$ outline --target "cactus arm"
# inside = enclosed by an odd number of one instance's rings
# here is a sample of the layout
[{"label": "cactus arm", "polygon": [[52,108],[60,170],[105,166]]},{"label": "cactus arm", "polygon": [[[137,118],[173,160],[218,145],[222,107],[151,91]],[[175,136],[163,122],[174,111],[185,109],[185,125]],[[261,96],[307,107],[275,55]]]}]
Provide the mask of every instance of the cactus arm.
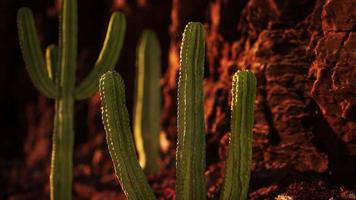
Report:
[{"label": "cactus arm", "polygon": [[125,99],[124,84],[122,79],[119,74],[113,71],[109,71],[103,75],[100,80],[99,89],[102,105],[102,116],[104,127],[106,132],[108,147],[114,166],[116,174],[127,198],[131,200],[151,200],[155,199],[154,195],[148,184],[148,183],[137,159],[132,136],[130,129],[128,113],[125,103]]},{"label": "cactus arm", "polygon": [[58,67],[58,49],[55,44],[54,46],[53,44],[47,47],[45,56],[46,58],[46,63],[48,75],[51,80],[55,82],[53,83],[58,83],[59,68]]},{"label": "cactus arm", "polygon": [[137,51],[137,74],[136,93],[134,113],[134,133],[137,152],[138,152],[139,160],[141,166],[147,174],[153,173],[159,171],[159,162],[160,158],[159,145],[160,120],[161,105],[161,101],[160,97],[161,95],[159,82],[160,80],[160,69],[161,65],[160,60],[160,56],[161,52],[158,40],[154,32],[147,30],[142,34]]},{"label": "cactus arm", "polygon": [[249,71],[239,71],[233,75],[232,92],[232,99],[231,108],[232,112],[231,121],[231,132],[230,141],[225,171],[225,176],[220,199],[223,200],[229,199],[230,200],[238,199],[242,200],[247,199],[249,185],[251,165],[252,155],[252,142],[253,134],[252,136],[254,104],[256,93],[256,79],[253,73]]},{"label": "cactus arm", "polygon": [[119,12],[115,12],[111,17],[108,27],[106,37],[102,49],[96,62],[95,66],[89,74],[78,87],[74,91],[75,98],[78,100],[84,99],[94,95],[98,88],[98,81],[100,76],[106,71],[113,70],[119,58],[120,53],[122,48],[124,36],[126,28],[125,15]]},{"label": "cactus arm", "polygon": [[29,8],[24,7],[18,11],[17,20],[19,39],[23,57],[26,65],[26,68],[36,88],[44,95],[50,98],[55,98],[59,96],[57,88],[54,84],[49,77],[45,68],[45,65],[40,46],[38,39],[36,35],[36,30],[32,12]]},{"label": "cactus arm", "polygon": [[196,199],[198,200],[206,198],[206,191],[204,178],[205,162],[205,145],[204,122],[203,87],[203,76],[205,52],[205,43],[204,28],[202,24],[190,22],[185,28],[181,47],[180,58],[180,73],[178,87],[178,140],[176,158],[177,156],[177,170],[176,174],[177,178],[177,200],[183,200]]}]

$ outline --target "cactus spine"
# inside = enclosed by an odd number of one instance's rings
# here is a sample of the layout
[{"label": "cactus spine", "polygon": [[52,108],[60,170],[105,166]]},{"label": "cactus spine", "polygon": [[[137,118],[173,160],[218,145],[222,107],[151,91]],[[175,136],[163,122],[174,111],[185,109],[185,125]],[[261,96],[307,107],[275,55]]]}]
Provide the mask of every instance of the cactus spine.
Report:
[{"label": "cactus spine", "polygon": [[136,93],[134,115],[134,133],[137,152],[138,152],[139,160],[141,166],[147,174],[159,171],[159,161],[160,157],[159,146],[160,119],[161,107],[161,95],[159,82],[160,78],[160,71],[161,65],[160,60],[161,52],[158,40],[154,32],[147,30],[142,34],[137,51],[137,64]]},{"label": "cactus spine", "polygon": [[134,145],[129,123],[128,111],[127,111],[125,103],[125,94],[123,81],[119,74],[113,71],[109,71],[102,76],[100,80],[99,88],[102,105],[102,118],[106,133],[109,150],[114,166],[116,174],[127,198],[130,200],[154,200],[155,198],[153,193],[148,184],[145,176],[141,168],[137,159]]},{"label": "cactus spine", "polygon": [[20,45],[27,70],[36,88],[44,95],[55,100],[55,110],[53,140],[50,182],[50,195],[52,200],[70,200],[72,195],[72,163],[74,138],[73,119],[73,108],[75,99],[79,100],[89,97],[94,94],[97,89],[97,83],[100,75],[107,70],[113,69],[118,59],[121,49],[126,26],[123,14],[117,12],[112,15],[103,47],[95,67],[78,88],[75,88],[75,77],[77,53],[77,0],[62,0],[60,22],[59,50],[53,45],[49,46],[46,51],[46,63],[41,52],[40,44],[36,35],[36,30],[32,12],[29,8],[21,8],[18,12],[17,20]]},{"label": "cactus spine", "polygon": [[180,55],[180,72],[178,86],[178,118],[177,122],[178,130],[178,140],[176,157],[177,163],[177,168],[176,173],[177,183],[176,187],[177,199],[192,200],[206,199],[206,193],[204,177],[205,163],[205,145],[204,122],[203,89],[203,78],[205,51],[205,38],[203,25],[199,23],[189,22],[185,28],[182,41]]},{"label": "cactus spine", "polygon": [[253,134],[252,136],[254,104],[256,93],[256,78],[252,72],[244,70],[236,72],[233,77],[232,88],[232,96],[231,109],[232,113],[231,118],[231,134],[227,160],[226,163],[225,176],[221,194],[221,200],[247,199],[249,185],[252,155],[252,144]]}]

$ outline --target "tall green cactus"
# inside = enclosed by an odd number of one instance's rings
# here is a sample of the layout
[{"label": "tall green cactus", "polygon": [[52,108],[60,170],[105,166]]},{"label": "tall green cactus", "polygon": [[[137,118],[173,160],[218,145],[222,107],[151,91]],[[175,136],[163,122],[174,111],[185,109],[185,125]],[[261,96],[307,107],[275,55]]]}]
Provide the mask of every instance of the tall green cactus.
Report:
[{"label": "tall green cactus", "polygon": [[154,32],[147,30],[142,34],[137,51],[137,60],[136,93],[134,113],[134,132],[136,147],[138,153],[140,165],[144,168],[145,172],[149,174],[159,170],[159,157],[160,159],[159,144],[160,121],[161,107],[161,95],[159,81],[160,81],[161,65],[160,60],[161,52],[158,40]]},{"label": "tall green cactus", "polygon": [[176,191],[177,199],[192,200],[200,200],[206,198],[206,192],[204,176],[205,164],[205,145],[204,122],[203,87],[204,64],[205,52],[205,36],[203,24],[191,22],[186,26],[184,31],[180,54],[180,72],[178,86],[178,118],[177,122],[178,134],[178,140],[176,158],[177,162],[176,179],[177,177]]},{"label": "tall green cactus", "polygon": [[245,70],[236,72],[233,77],[232,87],[231,118],[231,134],[227,160],[226,163],[225,176],[220,199],[223,200],[247,199],[249,185],[251,165],[252,155],[252,141],[253,137],[252,132],[254,118],[253,118],[255,95],[256,97],[256,78],[252,72]]},{"label": "tall green cactus", "polygon": [[142,170],[137,159],[129,123],[128,112],[125,103],[125,94],[123,81],[119,74],[113,71],[109,71],[102,76],[100,80],[99,88],[102,105],[102,117],[107,137],[107,142],[109,150],[114,166],[116,174],[123,189],[125,194],[129,200],[154,200],[155,198],[153,193],[147,182],[145,175]]},{"label": "tall green cactus", "polygon": [[99,76],[104,72],[114,68],[119,56],[122,46],[124,34],[126,27],[124,15],[116,11],[111,17],[107,33],[103,47],[94,68],[82,83],[75,89],[75,77],[77,53],[77,0],[62,0],[61,7],[59,49],[54,45],[50,45],[46,51],[46,63],[42,55],[39,41],[36,35],[36,30],[32,12],[29,8],[21,8],[18,12],[17,20],[18,24],[18,31],[21,49],[27,70],[35,86],[41,93],[47,97],[55,99],[55,110],[53,140],[50,182],[50,195],[52,200],[67,200],[71,199],[72,193],[72,166],[74,137],[73,122],[73,113],[74,99],[79,100],[92,96],[97,90]]}]

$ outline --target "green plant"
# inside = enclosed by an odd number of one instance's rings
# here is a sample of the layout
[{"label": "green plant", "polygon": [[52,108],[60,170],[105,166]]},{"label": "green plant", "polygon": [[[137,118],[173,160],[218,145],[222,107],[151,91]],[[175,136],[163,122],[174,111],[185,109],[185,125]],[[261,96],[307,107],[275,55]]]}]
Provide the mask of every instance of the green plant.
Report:
[{"label": "green plant", "polygon": [[39,41],[36,35],[36,30],[32,12],[29,8],[21,8],[18,12],[17,20],[18,24],[18,31],[21,49],[27,70],[36,88],[46,97],[55,99],[55,110],[53,139],[50,182],[50,193],[51,199],[66,200],[71,199],[72,193],[72,164],[74,136],[73,123],[73,112],[74,100],[81,100],[89,97],[97,91],[99,77],[102,73],[114,68],[119,56],[122,46],[126,26],[124,15],[118,12],[112,14],[103,46],[94,68],[79,86],[75,88],[75,77],[77,53],[77,0],[62,0],[60,19],[59,49],[54,45],[50,45],[46,51],[46,63],[42,55]]},{"label": "green plant", "polygon": [[183,34],[180,56],[180,70],[178,86],[178,102],[177,117],[178,138],[176,158],[177,162],[176,167],[176,193],[177,199],[194,200],[206,199],[206,192],[204,176],[205,164],[205,145],[204,122],[203,87],[204,64],[205,52],[205,43],[204,28],[202,24],[198,23],[190,22],[186,27]]},{"label": "green plant", "polygon": [[[203,77],[205,45],[204,28],[201,23],[190,23],[186,26],[183,36],[180,55],[180,71],[178,87],[178,140],[176,157],[177,161],[177,184],[176,199],[206,199],[204,175],[205,165],[204,109],[203,104]],[[110,71],[104,74],[100,80],[100,94],[102,102],[102,109],[103,121],[106,132],[110,154],[114,164],[116,174],[128,199],[154,199],[154,195],[147,182],[137,160],[130,130],[127,110],[125,105],[124,84],[120,76],[115,72]],[[256,80],[252,72],[246,71],[240,71],[234,74],[232,91],[233,97],[231,105],[232,112],[231,121],[231,135],[226,166],[226,174],[221,193],[221,199],[246,199],[247,195],[250,176],[250,170],[252,151],[252,141],[253,109],[256,92]]]},{"label": "green plant", "polygon": [[158,40],[154,32],[147,30],[143,32],[143,33],[140,39],[137,51],[137,60],[136,93],[134,113],[134,123],[133,123],[136,148],[138,153],[139,161],[141,166],[147,174],[159,171],[159,161],[160,157],[159,146],[159,133],[161,129],[160,125],[161,103],[161,95],[159,81],[160,81],[161,59],[161,52]]},{"label": "green plant", "polygon": [[125,103],[125,94],[123,81],[119,74],[113,71],[109,71],[102,76],[100,80],[99,87],[100,94],[102,105],[102,118],[107,137],[107,142],[109,150],[114,166],[115,172],[124,192],[128,199],[137,200],[151,200],[155,199],[154,195],[146,180],[145,175],[141,169],[136,154],[131,131],[130,129],[128,113]]},{"label": "green plant", "polygon": [[232,83],[231,122],[231,133],[228,154],[226,162],[225,175],[224,181],[221,193],[221,200],[229,199],[233,200],[238,199],[247,199],[251,169],[250,169],[252,157],[252,143],[253,137],[252,132],[253,124],[254,102],[256,94],[256,79],[253,73],[244,69],[243,71],[239,71],[234,74]]}]

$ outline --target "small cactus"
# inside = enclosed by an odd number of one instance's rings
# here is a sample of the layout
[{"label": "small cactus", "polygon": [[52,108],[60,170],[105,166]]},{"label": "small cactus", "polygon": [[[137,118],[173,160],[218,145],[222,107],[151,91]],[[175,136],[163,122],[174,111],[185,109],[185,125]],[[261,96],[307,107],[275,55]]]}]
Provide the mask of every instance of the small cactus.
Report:
[{"label": "small cactus", "polygon": [[124,83],[119,74],[113,71],[109,71],[102,76],[100,80],[99,88],[102,105],[102,118],[107,138],[107,142],[110,154],[114,165],[115,171],[121,186],[127,198],[131,200],[154,200],[155,198],[153,192],[149,186],[145,176],[138,162],[133,141],[132,134],[130,129],[128,113],[125,103],[125,98]]},{"label": "small cactus", "polygon": [[247,199],[249,184],[251,167],[252,153],[252,143],[253,137],[252,132],[254,117],[253,119],[254,108],[254,104],[256,93],[256,79],[253,73],[244,69],[243,71],[239,71],[234,74],[232,83],[231,122],[231,131],[230,142],[228,148],[228,154],[226,162],[225,176],[220,199],[223,200]]},{"label": "small cactus", "polygon": [[204,176],[205,164],[205,145],[204,122],[203,87],[204,64],[205,52],[205,38],[203,25],[199,23],[191,22],[185,28],[183,36],[180,54],[180,70],[178,86],[178,108],[177,114],[178,138],[176,158],[177,162],[176,176],[177,180],[176,187],[176,193],[177,199],[192,200],[200,200],[206,198],[206,192]]},{"label": "small cactus", "polygon": [[70,200],[72,196],[72,166],[74,137],[73,118],[73,114],[74,100],[80,100],[91,96],[97,91],[99,78],[102,73],[114,68],[119,57],[122,46],[126,26],[124,15],[116,11],[111,17],[107,33],[103,47],[94,68],[79,86],[75,89],[75,77],[77,53],[77,0],[61,0],[59,49],[54,45],[49,46],[46,51],[46,62],[42,55],[39,41],[36,35],[36,30],[33,15],[30,9],[25,7],[20,9],[17,16],[19,40],[26,68],[34,85],[41,93],[47,97],[55,99],[55,109],[53,139],[50,181],[50,196],[52,200]]},{"label": "small cactus", "polygon": [[137,53],[137,65],[136,92],[134,114],[134,125],[133,123],[136,148],[138,153],[139,161],[141,166],[147,174],[153,173],[159,171],[159,162],[160,158],[159,145],[160,119],[161,109],[161,99],[160,84],[159,86],[161,65],[160,60],[161,52],[158,40],[154,32],[147,30],[143,32],[143,33],[139,42]]}]

